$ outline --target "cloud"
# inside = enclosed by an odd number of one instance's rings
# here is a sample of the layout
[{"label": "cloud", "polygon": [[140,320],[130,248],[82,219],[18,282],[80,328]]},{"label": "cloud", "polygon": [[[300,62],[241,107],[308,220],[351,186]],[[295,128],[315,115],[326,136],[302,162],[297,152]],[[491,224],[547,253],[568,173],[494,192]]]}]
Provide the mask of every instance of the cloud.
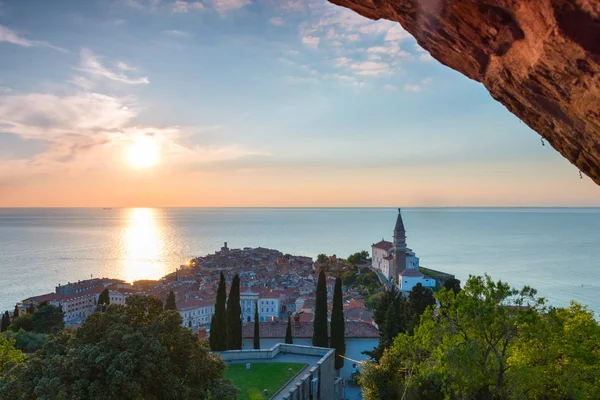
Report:
[{"label": "cloud", "polygon": [[362,62],[353,63],[350,68],[360,75],[371,76],[376,76],[385,75],[390,73],[390,69],[388,64],[383,62],[366,61]]},{"label": "cloud", "polygon": [[385,41],[400,41],[409,38],[411,38],[411,35],[405,30],[404,30],[400,24],[395,24],[395,26],[394,26],[388,30],[386,35],[385,37]]},{"label": "cloud", "polygon": [[203,4],[199,1],[176,0],[172,6],[172,11],[175,13],[185,13],[196,10],[200,10],[205,8]]},{"label": "cloud", "polygon": [[99,132],[107,132],[120,129],[131,121],[136,114],[135,110],[116,98],[96,93],[87,93],[61,97],[50,94],[33,93],[31,94],[7,96],[0,101],[0,124],[5,125],[4,130],[18,134],[24,138],[57,139],[79,134],[87,134],[92,135]]},{"label": "cloud", "polygon": [[166,30],[165,33],[172,36],[183,37],[190,37],[193,35],[190,33],[185,31],[177,30]]},{"label": "cloud", "polygon": [[385,86],[384,84],[384,89],[388,90],[389,91],[396,91],[397,89],[397,87],[391,84],[386,84]]},{"label": "cloud", "polygon": [[207,0],[212,3],[213,7],[220,12],[225,12],[245,7],[247,5],[251,4],[251,0]]},{"label": "cloud", "polygon": [[59,51],[64,52],[68,51],[63,48],[53,45],[47,42],[41,41],[30,40],[20,36],[14,31],[0,24],[0,42],[6,42],[25,47],[33,47],[38,46],[47,47]]},{"label": "cloud", "polygon": [[424,62],[430,62],[435,60],[429,53],[417,44],[416,43],[414,47],[418,55],[419,60],[423,61]]},{"label": "cloud", "polygon": [[117,65],[118,68],[125,71],[133,71],[137,70],[137,67],[133,67],[123,62],[119,62]]},{"label": "cloud", "polygon": [[320,38],[319,37],[311,36],[306,36],[302,38],[302,43],[310,47],[317,48],[320,42]]},{"label": "cloud", "polygon": [[270,19],[270,23],[273,25],[278,26],[283,26],[285,23],[283,19],[284,18],[278,17],[273,17]]},{"label": "cloud", "polygon": [[[85,72],[89,74],[100,76],[115,81],[128,84],[148,84],[149,82],[148,77],[130,77],[124,74],[124,73],[112,71],[102,65],[97,56],[89,49],[83,48],[80,53],[81,59],[81,64],[78,70]],[[125,66],[130,70],[133,68],[124,63],[120,63],[118,67]]]},{"label": "cloud", "polygon": [[403,87],[404,90],[410,92],[420,92],[421,90],[421,86],[414,84],[405,84]]}]

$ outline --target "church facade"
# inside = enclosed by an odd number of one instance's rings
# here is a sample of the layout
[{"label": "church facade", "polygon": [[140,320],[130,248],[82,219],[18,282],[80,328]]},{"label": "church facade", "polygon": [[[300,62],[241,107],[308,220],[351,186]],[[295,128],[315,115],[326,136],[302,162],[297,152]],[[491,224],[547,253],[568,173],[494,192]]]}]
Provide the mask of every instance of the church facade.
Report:
[{"label": "church facade", "polygon": [[419,259],[414,251],[407,247],[406,236],[406,232],[401,213],[401,209],[399,209],[393,234],[393,242],[383,240],[372,245],[372,268],[381,272],[381,274],[394,283],[403,291],[410,291],[418,282],[427,287],[435,287],[436,283],[434,279],[424,276],[419,270]]}]

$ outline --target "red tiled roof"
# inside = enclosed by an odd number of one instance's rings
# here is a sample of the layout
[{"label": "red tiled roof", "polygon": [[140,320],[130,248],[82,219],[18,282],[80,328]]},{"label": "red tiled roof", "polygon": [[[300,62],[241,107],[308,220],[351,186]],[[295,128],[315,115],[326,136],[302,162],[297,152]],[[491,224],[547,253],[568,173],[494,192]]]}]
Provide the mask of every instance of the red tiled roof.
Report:
[{"label": "red tiled roof", "polygon": [[59,301],[63,299],[63,298],[64,297],[59,294],[55,293],[50,293],[42,295],[31,297],[25,300],[32,301],[39,303],[42,303],[47,301],[49,302],[54,300]]},{"label": "red tiled roof", "polygon": [[379,249],[386,250],[386,251],[392,248],[393,247],[393,243],[383,240],[371,246]]},{"label": "red tiled roof", "polygon": [[211,300],[189,299],[186,301],[177,303],[177,309],[180,310],[194,309],[204,307],[212,306],[215,303]]},{"label": "red tiled roof", "polygon": [[[361,321],[346,321],[345,328],[345,338],[378,338],[379,334],[378,329],[374,326],[368,323]],[[284,339],[287,326],[287,321],[282,321],[278,322],[260,322],[260,334],[261,338],[277,338]],[[295,322],[292,317],[292,335],[296,338],[310,338],[313,334],[313,322]],[[254,338],[254,322],[243,324],[243,338]]]}]

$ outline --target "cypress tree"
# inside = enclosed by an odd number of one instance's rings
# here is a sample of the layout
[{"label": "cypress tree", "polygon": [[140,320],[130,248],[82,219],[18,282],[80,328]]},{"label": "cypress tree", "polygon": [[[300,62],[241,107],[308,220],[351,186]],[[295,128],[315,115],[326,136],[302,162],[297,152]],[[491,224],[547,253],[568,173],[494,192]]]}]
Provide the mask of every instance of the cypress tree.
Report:
[{"label": "cypress tree", "polygon": [[109,291],[107,288],[103,290],[99,296],[98,300],[97,309],[103,312],[110,303],[110,300]]},{"label": "cypress tree", "polygon": [[222,271],[220,274],[220,279],[217,292],[214,317],[214,321],[211,325],[211,336],[214,335],[213,342],[213,346],[210,350],[217,351],[222,351],[227,350],[227,339],[228,335],[227,328],[226,301],[226,288],[225,279]]},{"label": "cypress tree", "polygon": [[258,303],[257,301],[255,305],[254,324],[254,337],[253,348],[256,349],[260,349],[260,339],[259,322]]},{"label": "cypress tree", "polygon": [[328,347],[327,309],[327,293],[325,272],[322,268],[319,273],[318,281],[316,291],[315,313],[314,318],[312,342],[313,346],[322,347]]},{"label": "cypress tree", "polygon": [[17,318],[18,318],[19,314],[19,310],[17,305],[15,305],[15,308],[13,314],[13,320]]},{"label": "cypress tree", "polygon": [[233,278],[227,303],[227,319],[228,339],[227,348],[230,350],[240,350],[242,347],[242,328],[240,298],[240,279],[238,273]]},{"label": "cypress tree", "polygon": [[338,369],[342,368],[344,364],[344,357],[346,348],[345,341],[345,323],[343,309],[342,284],[341,278],[337,277],[335,283],[333,298],[331,321],[331,327],[330,334],[331,332],[330,347],[335,349],[335,368]]},{"label": "cypress tree", "polygon": [[291,323],[291,319],[290,315],[288,315],[288,319],[286,331],[285,342],[287,344],[293,344],[292,330]]},{"label": "cypress tree", "polygon": [[2,317],[0,325],[0,332],[5,332],[8,328],[10,324],[11,323],[10,318],[8,311],[4,311],[6,312],[2,315]]},{"label": "cypress tree", "polygon": [[165,310],[170,310],[177,311],[176,302],[176,297],[174,292],[171,288],[167,297],[164,307]]},{"label": "cypress tree", "polygon": [[216,335],[213,335],[212,327],[216,326],[215,325],[214,323],[215,319],[215,315],[213,314],[211,317],[210,327],[209,342],[209,346],[211,350],[215,347],[215,339]]}]

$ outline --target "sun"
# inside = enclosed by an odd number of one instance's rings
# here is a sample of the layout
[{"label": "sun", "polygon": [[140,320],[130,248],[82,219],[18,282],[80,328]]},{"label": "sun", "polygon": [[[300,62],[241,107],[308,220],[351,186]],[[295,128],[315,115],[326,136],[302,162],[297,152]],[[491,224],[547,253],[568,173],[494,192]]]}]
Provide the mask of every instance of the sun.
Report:
[{"label": "sun", "polygon": [[157,163],[158,159],[158,147],[153,138],[144,136],[140,138],[127,149],[127,160],[133,167],[140,168],[147,168]]}]

